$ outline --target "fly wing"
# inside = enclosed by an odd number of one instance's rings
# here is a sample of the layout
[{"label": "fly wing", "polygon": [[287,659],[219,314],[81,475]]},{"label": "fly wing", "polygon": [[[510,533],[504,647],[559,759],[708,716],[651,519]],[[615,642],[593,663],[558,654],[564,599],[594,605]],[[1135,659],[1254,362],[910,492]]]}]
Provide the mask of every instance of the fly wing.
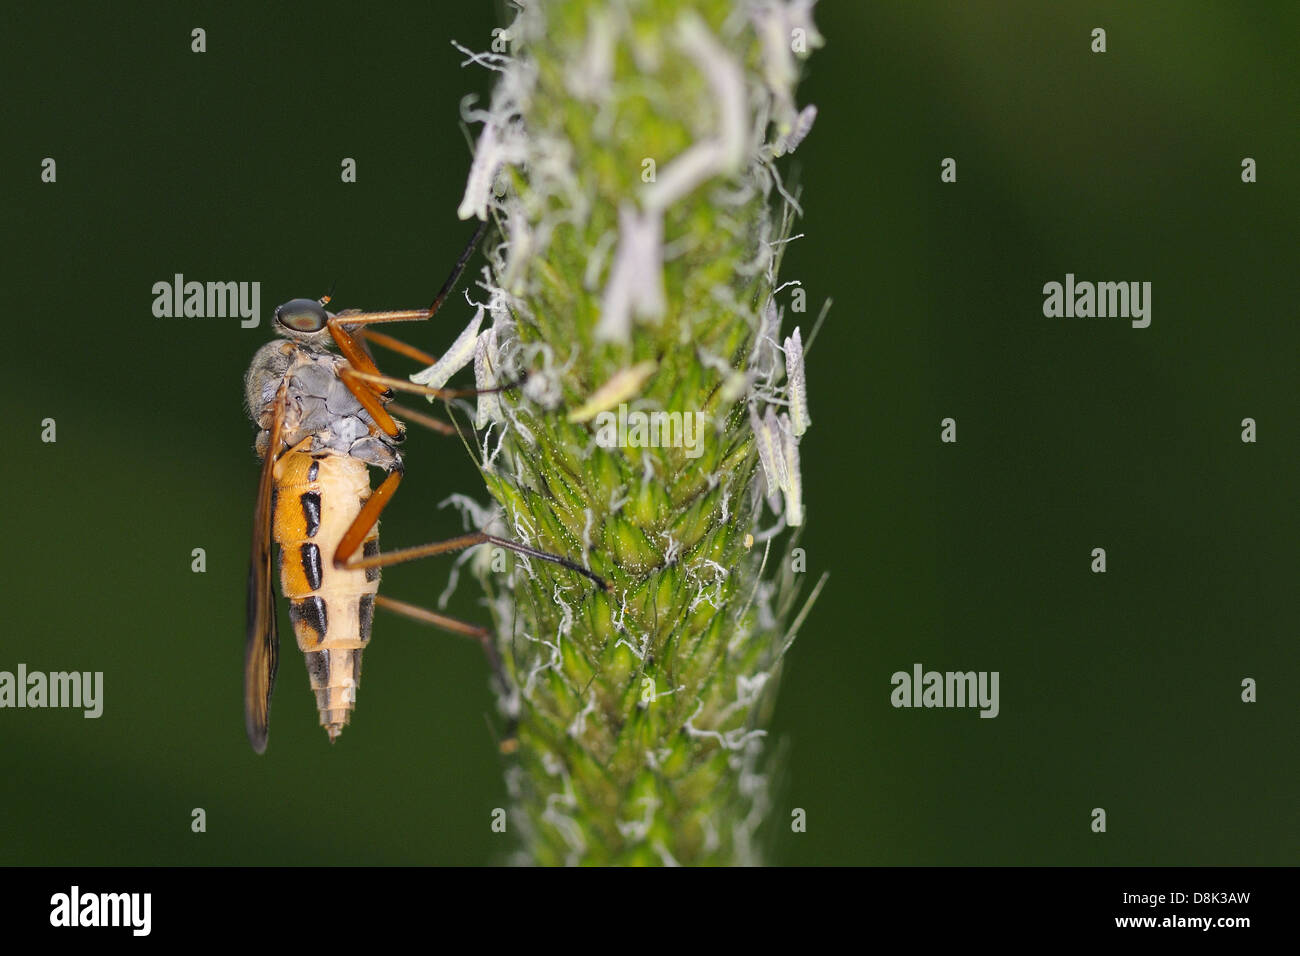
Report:
[{"label": "fly wing", "polygon": [[275,466],[282,439],[286,386],[282,385],[275,399],[269,437],[257,493],[248,581],[246,642],[244,672],[244,706],[247,732],[250,743],[257,753],[264,753],[267,744],[270,702],[277,669],[279,644],[271,558],[274,479]]}]

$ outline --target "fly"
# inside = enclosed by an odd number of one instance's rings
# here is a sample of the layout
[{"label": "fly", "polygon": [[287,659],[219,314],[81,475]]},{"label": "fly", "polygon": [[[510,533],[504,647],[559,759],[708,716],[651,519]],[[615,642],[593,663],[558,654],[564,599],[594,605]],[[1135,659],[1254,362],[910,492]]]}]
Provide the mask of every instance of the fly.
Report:
[{"label": "fly", "polygon": [[[360,681],[363,652],[370,642],[375,606],[480,640],[499,678],[504,674],[489,629],[379,595],[380,567],[488,543],[564,566],[606,588],[604,580],[569,560],[479,531],[443,541],[380,553],[377,520],[402,480],[405,468],[399,448],[406,431],[389,410],[442,434],[455,434],[453,425],[392,403],[394,389],[443,398],[479,394],[476,389],[434,389],[382,375],[361,343],[368,342],[432,365],[435,357],[367,327],[377,323],[426,320],[434,315],[459,279],[487,226],[482,223],[429,309],[380,312],[327,312],[330,297],[291,300],[275,309],[274,326],[280,337],[258,350],[245,378],[246,402],[259,431],[255,447],[263,462],[257,494],[248,585],[244,681],[246,730],[254,751],[263,753],[267,743],[270,702],[278,665],[278,632],[272,578],[272,541],[279,546],[279,575],[299,649],[303,652],[322,725],[333,742],[350,719]],[[372,492],[369,467],[387,474]]]}]

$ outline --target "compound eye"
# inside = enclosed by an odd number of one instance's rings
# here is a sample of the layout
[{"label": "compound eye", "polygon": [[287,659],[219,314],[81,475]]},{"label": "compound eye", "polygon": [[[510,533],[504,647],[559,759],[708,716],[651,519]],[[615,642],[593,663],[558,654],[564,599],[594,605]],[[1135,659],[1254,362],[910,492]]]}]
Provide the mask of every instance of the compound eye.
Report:
[{"label": "compound eye", "polygon": [[289,330],[305,333],[313,333],[322,330],[328,321],[328,314],[318,301],[307,299],[296,299],[279,306],[275,311],[275,320]]}]

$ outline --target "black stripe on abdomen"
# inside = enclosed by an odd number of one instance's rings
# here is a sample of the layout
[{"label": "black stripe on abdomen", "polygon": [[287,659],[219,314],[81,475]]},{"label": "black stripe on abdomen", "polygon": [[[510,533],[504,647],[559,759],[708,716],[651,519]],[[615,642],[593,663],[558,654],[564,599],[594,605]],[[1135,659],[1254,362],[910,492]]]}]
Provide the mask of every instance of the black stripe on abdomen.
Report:
[{"label": "black stripe on abdomen", "polygon": [[299,496],[306,527],[305,536],[310,538],[315,536],[319,529],[321,520],[321,497],[319,492],[308,492]]},{"label": "black stripe on abdomen", "polygon": [[[380,554],[378,538],[372,538],[364,542],[363,549],[363,557],[371,558]],[[380,568],[377,566],[369,566],[365,568],[365,578],[367,582],[374,581],[380,578]]]},{"label": "black stripe on abdomen", "polygon": [[301,561],[304,573],[311,590],[318,590],[321,586],[323,578],[323,571],[321,561],[321,555],[319,547],[313,543],[304,543],[301,547]]},{"label": "black stripe on abdomen", "polygon": [[328,650],[313,652],[307,652],[305,657],[311,685],[314,689],[328,687],[330,683],[330,658]]},{"label": "black stripe on abdomen", "polygon": [[358,637],[363,642],[369,642],[372,631],[374,612],[374,596],[370,594],[362,594],[359,599],[358,608],[359,618],[358,625]]},{"label": "black stripe on abdomen", "polygon": [[320,643],[325,637],[327,626],[327,616],[325,600],[317,594],[297,601],[290,602],[290,618],[296,632],[298,624],[302,622],[316,632],[316,643]]}]

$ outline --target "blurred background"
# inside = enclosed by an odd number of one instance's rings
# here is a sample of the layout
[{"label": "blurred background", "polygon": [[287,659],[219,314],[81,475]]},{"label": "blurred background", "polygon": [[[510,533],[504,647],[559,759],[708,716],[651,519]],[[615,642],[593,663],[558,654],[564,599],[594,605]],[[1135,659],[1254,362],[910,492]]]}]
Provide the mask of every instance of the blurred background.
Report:
[{"label": "blurred background", "polygon": [[[813,428],[802,443],[809,573],[832,575],[789,657],[771,736],[784,755],[773,817],[771,861],[790,864],[1293,864],[1297,858],[1297,391],[1297,5],[1293,3],[821,3],[815,17],[828,45],[812,58],[799,99],[819,106],[817,125],[787,168],[806,209],[782,272],[809,290],[805,330],[826,296],[836,302],[807,360]],[[267,755],[250,752],[240,716],[244,591],[256,467],[241,380],[277,302],[335,289],[338,307],[423,307],[473,230],[454,217],[471,157],[457,103],[491,86],[449,43],[485,50],[499,15],[487,5],[439,5],[381,14],[356,6],[235,4],[35,7],[12,10],[0,48],[6,66],[3,263],[6,328],[2,669],[104,671],[105,712],[0,710],[0,862],[11,864],[476,864],[502,861],[514,843],[489,829],[492,808],[509,804],[486,716],[493,707],[477,646],[381,615],[353,723],[332,748],[318,723],[300,656],[286,633]],[[389,547],[460,532],[460,516],[437,505],[453,492],[487,497],[462,446],[415,431],[409,442],[410,479],[383,522]],[[892,709],[890,675],[919,661],[928,669],[1000,671],[1002,713]],[[243,330],[236,319],[154,319],[152,285],[178,273],[200,281],[261,281],[262,326]],[[1082,280],[1151,281],[1153,322],[1043,318],[1041,287],[1070,273]],[[386,570],[385,594],[429,604],[446,584],[449,560]],[[461,329],[471,310],[456,298],[436,322],[407,336],[435,353]],[[485,621],[466,580],[448,611]],[[342,157],[357,159],[358,183],[339,183]],[[1092,548],[1107,549],[1108,573],[1089,573]],[[944,417],[957,419],[958,444],[939,443]],[[1239,701],[1244,677],[1259,681],[1258,703]],[[45,156],[57,159],[57,185],[39,182]],[[1258,183],[1241,183],[1242,157],[1258,161]],[[1092,808],[1106,808],[1108,833],[1090,832]],[[1258,422],[1258,443],[1240,442],[1242,418]],[[957,183],[939,182],[944,157],[957,159]],[[192,28],[206,29],[207,53],[190,53]],[[1090,52],[1092,28],[1107,30],[1107,53]],[[45,417],[57,419],[57,444],[39,441]],[[789,832],[794,807],[807,811],[807,832]],[[190,832],[194,807],[206,810],[207,833]],[[207,573],[190,571],[195,547],[206,549]]]}]

